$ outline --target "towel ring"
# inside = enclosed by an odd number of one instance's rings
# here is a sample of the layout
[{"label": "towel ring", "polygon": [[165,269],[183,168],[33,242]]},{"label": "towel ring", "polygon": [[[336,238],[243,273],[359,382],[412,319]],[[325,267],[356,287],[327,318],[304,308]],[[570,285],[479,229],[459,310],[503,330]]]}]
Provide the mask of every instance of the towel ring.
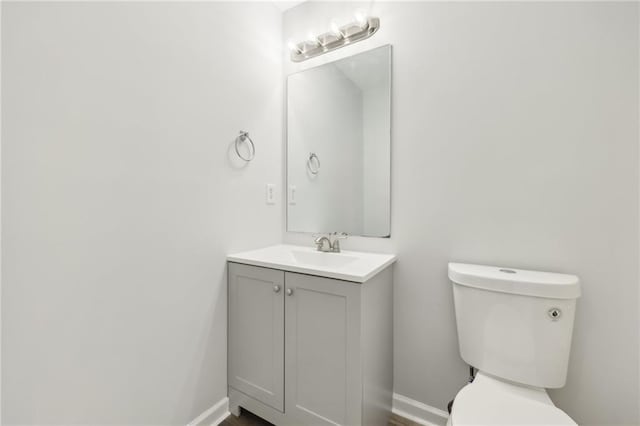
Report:
[{"label": "towel ring", "polygon": [[[254,143],[250,137],[248,132],[244,131],[240,131],[239,135],[235,141],[235,150],[237,155],[243,160],[247,162],[252,161],[255,156],[255,147]],[[250,154],[248,158],[243,156],[240,152],[239,148],[239,144],[248,141],[250,148]]]},{"label": "towel ring", "polygon": [[[321,166],[320,161],[318,157],[315,153],[310,153],[309,157],[307,161],[307,167],[310,172],[314,175],[318,175]],[[315,166],[314,168],[314,164],[315,162]]]}]

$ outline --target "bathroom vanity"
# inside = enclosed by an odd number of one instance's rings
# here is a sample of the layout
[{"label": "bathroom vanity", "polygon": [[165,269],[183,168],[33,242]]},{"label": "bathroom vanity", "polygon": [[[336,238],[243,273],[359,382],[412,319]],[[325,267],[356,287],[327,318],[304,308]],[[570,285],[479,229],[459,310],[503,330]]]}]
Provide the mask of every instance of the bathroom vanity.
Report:
[{"label": "bathroom vanity", "polygon": [[[230,411],[239,416],[241,407],[277,425],[387,425],[391,411],[393,375],[393,298],[392,279],[393,255],[340,251],[339,242],[346,234],[333,234],[315,239],[318,248],[280,245],[228,256],[228,388]],[[323,233],[333,230],[371,237],[390,237],[391,115],[391,46],[386,45],[288,75],[287,83],[287,230],[292,232]]]},{"label": "bathroom vanity", "polygon": [[394,255],[352,252],[324,253],[305,247],[280,245],[228,256],[229,323],[228,344],[228,385],[230,412],[237,416],[241,407],[277,425],[386,425],[391,414],[393,361],[393,311],[392,266],[396,259]]}]

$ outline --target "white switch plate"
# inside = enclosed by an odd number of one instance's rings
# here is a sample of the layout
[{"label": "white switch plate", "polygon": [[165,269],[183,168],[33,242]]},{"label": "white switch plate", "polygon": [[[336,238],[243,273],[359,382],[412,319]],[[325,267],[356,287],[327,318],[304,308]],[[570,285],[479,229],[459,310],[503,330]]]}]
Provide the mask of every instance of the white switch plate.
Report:
[{"label": "white switch plate", "polygon": [[296,203],[296,195],[297,189],[295,185],[289,185],[288,190],[289,188],[288,201],[289,205],[295,205]]},{"label": "white switch plate", "polygon": [[269,205],[275,204],[275,185],[273,184],[266,184],[266,204],[271,204]]}]

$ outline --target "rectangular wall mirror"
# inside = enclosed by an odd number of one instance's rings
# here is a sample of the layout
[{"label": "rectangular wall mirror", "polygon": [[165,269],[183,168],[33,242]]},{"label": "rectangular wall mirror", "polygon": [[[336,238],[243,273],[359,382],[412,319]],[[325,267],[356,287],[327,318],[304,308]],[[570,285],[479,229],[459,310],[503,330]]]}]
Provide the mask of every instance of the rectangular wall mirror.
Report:
[{"label": "rectangular wall mirror", "polygon": [[290,75],[287,82],[287,230],[293,232],[346,232],[352,235],[375,237],[390,237],[390,150],[391,46],[388,45]]}]

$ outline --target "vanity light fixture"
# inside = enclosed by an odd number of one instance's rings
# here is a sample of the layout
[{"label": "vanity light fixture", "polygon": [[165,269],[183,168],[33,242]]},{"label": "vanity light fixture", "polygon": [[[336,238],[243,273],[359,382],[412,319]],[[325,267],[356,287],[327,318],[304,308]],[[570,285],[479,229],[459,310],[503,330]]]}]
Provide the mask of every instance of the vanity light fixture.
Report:
[{"label": "vanity light fixture", "polygon": [[333,20],[330,25],[330,31],[316,36],[310,32],[307,39],[298,43],[291,41],[287,42],[290,52],[290,57],[293,62],[300,62],[367,38],[371,36],[379,29],[380,21],[378,17],[369,17],[362,13],[357,13],[354,21],[342,26],[338,26],[338,24]]}]

